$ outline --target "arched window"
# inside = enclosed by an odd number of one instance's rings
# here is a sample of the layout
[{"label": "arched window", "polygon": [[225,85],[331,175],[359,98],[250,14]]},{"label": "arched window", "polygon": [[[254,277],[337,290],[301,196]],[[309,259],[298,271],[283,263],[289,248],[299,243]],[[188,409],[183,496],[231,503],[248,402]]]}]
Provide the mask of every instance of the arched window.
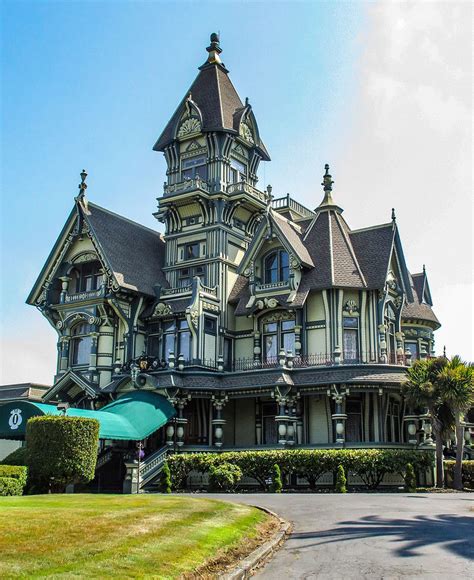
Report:
[{"label": "arched window", "polygon": [[287,252],[283,250],[276,250],[265,257],[264,262],[264,283],[266,284],[285,281],[288,281],[289,275],[289,257]]},{"label": "arched window", "polygon": [[290,350],[294,355],[295,351],[295,318],[282,319],[279,320],[273,320],[263,321],[262,334],[262,346],[263,362],[272,363],[276,363],[281,349],[284,349],[286,354]]},{"label": "arched window", "polygon": [[91,335],[90,337],[91,328],[89,324],[81,323],[73,327],[71,334],[72,335],[70,348],[71,358],[71,365],[85,365],[90,363],[90,357],[92,342]]},{"label": "arched window", "polygon": [[396,341],[395,337],[396,329],[396,315],[393,306],[389,303],[387,303],[385,311],[385,319],[384,321],[387,329],[386,332],[387,351],[389,362],[396,363]]}]

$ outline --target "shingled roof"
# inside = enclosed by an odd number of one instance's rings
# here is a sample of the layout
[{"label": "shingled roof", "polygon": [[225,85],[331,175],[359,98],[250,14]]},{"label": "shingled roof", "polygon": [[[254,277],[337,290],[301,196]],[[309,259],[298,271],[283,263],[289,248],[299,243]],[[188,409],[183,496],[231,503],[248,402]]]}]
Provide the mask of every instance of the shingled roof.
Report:
[{"label": "shingled roof", "polygon": [[[228,71],[220,62],[209,62],[200,67],[199,73],[155,144],[153,148],[156,151],[163,151],[175,138],[175,134],[178,123],[183,114],[188,97],[197,105],[202,116],[202,131],[224,131],[238,134],[241,118],[246,111],[251,109],[248,104],[244,105],[239,96],[228,75]],[[266,147],[256,134],[256,145],[265,160],[270,160]]]},{"label": "shingled roof", "polygon": [[413,301],[407,301],[403,307],[402,312],[402,319],[408,319],[419,320],[431,322],[436,330],[438,328],[442,325],[437,318],[431,307],[433,305],[423,302],[423,287],[420,283],[421,278],[426,275],[424,272],[419,274],[410,275],[410,282],[412,289]]},{"label": "shingled roof", "polygon": [[89,202],[88,207],[88,213],[84,212],[84,217],[101,249],[118,283],[122,287],[153,296],[155,284],[159,284],[164,287],[169,287],[162,269],[165,256],[165,245],[159,233],[128,219]]},{"label": "shingled roof", "polygon": [[392,252],[394,233],[394,226],[391,222],[370,228],[352,231],[349,234],[360,265],[367,283],[368,288],[373,289],[379,289],[383,288],[386,280],[387,271]]}]

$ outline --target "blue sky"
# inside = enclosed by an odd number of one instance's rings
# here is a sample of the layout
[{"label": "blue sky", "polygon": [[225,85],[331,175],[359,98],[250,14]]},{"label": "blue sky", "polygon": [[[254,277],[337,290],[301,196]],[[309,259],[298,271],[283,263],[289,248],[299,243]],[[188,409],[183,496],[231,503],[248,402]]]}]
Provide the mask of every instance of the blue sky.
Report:
[{"label": "blue sky", "polygon": [[[409,101],[401,111],[399,101],[389,101],[398,85],[378,74],[398,64],[405,75],[408,64],[414,62],[411,45],[400,45],[400,37],[421,42],[419,30],[410,28],[417,20],[438,39],[442,29],[436,14],[386,14],[380,3],[296,2],[42,2],[2,2],[2,308],[3,332],[12,334],[3,349],[4,381],[21,375],[22,380],[50,381],[54,370],[55,334],[39,314],[23,303],[72,206],[82,168],[88,170],[88,199],[151,227],[159,227],[152,215],[165,178],[163,158],[151,148],[205,59],[210,32],[221,31],[222,58],[241,97],[249,97],[272,160],[261,172],[261,187],[271,182],[276,196],[289,192],[312,208],[321,201],[320,183],[324,162],[332,163],[336,201],[346,208],[346,218],[354,228],[388,221],[391,205],[400,206],[402,240],[416,251],[405,250],[411,271],[419,271],[424,260],[430,273],[431,253],[437,250],[433,231],[403,235],[420,229],[408,209],[418,202],[406,194],[406,180],[417,167],[404,166],[398,152],[408,141],[406,133],[387,142],[378,132],[381,122],[392,125],[392,133],[407,121],[407,132],[414,131],[420,116]],[[433,115],[454,98],[464,103],[464,86],[454,86],[454,94],[431,98]],[[19,346],[30,357],[23,374],[19,373],[14,351]],[[452,345],[465,356],[471,356],[468,335]],[[437,288],[444,279],[435,266],[431,286],[436,301]],[[452,105],[448,128],[466,112]],[[387,165],[396,167],[401,182],[387,177]],[[431,133],[425,142],[416,141],[416,151],[433,145]],[[418,91],[415,68],[405,84]],[[455,58],[448,40],[441,58]],[[445,133],[440,136],[439,151],[453,138]],[[473,281],[462,275],[454,282],[464,287]],[[462,25],[463,13],[451,25]],[[37,345],[39,354],[31,354],[31,345]],[[454,330],[445,339],[457,340]],[[420,69],[427,57],[420,54]],[[461,76],[466,73],[457,58]],[[383,38],[379,27],[388,27]],[[440,75],[440,87],[447,80]]]}]

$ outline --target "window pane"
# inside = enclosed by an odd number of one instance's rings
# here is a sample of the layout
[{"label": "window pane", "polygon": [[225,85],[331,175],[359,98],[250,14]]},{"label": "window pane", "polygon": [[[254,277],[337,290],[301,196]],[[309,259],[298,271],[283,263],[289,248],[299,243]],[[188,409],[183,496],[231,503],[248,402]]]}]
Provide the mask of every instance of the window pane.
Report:
[{"label": "window pane", "polygon": [[285,350],[285,352],[291,351],[294,355],[295,351],[295,334],[292,332],[288,332],[283,334],[283,347]]},{"label": "window pane", "polygon": [[73,352],[72,363],[79,365],[85,364],[89,364],[90,360],[91,342],[91,337],[85,336],[86,337],[77,338],[73,339]]},{"label": "window pane", "polygon": [[166,321],[162,322],[162,328],[164,332],[173,331],[175,330],[175,321],[173,320],[169,321]]},{"label": "window pane", "polygon": [[231,159],[231,168],[232,168],[238,171],[239,173],[244,174],[246,173],[246,168],[244,164],[234,159]]},{"label": "window pane", "polygon": [[205,317],[205,321],[204,326],[205,332],[211,334],[216,334],[216,319],[214,319],[209,317]]},{"label": "window pane", "polygon": [[206,163],[206,157],[204,156],[197,156],[195,157],[183,160],[182,165],[183,168],[187,168],[194,167],[198,165],[202,165]]},{"label": "window pane", "polygon": [[157,336],[150,336],[148,339],[148,355],[155,357],[159,357],[160,355],[159,341],[159,337]]},{"label": "window pane", "polygon": [[267,333],[273,332],[277,332],[277,323],[268,323],[264,325],[264,332]]},{"label": "window pane", "polygon": [[277,334],[273,335],[266,335],[264,338],[264,356],[265,360],[277,357],[278,352],[277,347]]},{"label": "window pane", "polygon": [[353,360],[357,360],[358,356],[358,331],[354,329],[345,329],[343,334],[344,350],[344,360],[347,361]]},{"label": "window pane", "polygon": [[343,317],[343,324],[344,328],[358,328],[358,318],[354,317]]},{"label": "window pane", "polygon": [[417,343],[411,342],[405,342],[405,349],[407,349],[410,351],[412,359],[417,359],[418,357],[418,347]]},{"label": "window pane", "polygon": [[186,331],[187,332],[179,332],[179,345],[178,354],[183,356],[186,361],[190,360],[190,353],[191,337],[190,332]]},{"label": "window pane", "polygon": [[184,259],[187,260],[200,257],[199,256],[199,244],[197,243],[192,243],[194,244],[189,244],[185,246],[184,255]]},{"label": "window pane", "polygon": [[181,319],[183,320],[179,320],[179,329],[188,329],[189,327],[189,325],[186,319]]},{"label": "window pane", "polygon": [[176,354],[174,345],[175,335],[173,334],[164,334],[163,337],[163,358],[167,361],[169,358],[170,351]]},{"label": "window pane", "polygon": [[286,321],[282,321],[282,330],[285,331],[294,329],[295,325],[295,321],[293,320],[290,320]]}]

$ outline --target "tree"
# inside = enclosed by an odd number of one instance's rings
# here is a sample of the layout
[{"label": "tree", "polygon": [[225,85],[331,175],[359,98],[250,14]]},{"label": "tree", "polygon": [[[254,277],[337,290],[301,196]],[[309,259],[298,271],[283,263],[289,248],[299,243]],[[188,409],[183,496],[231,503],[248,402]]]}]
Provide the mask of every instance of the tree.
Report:
[{"label": "tree", "polygon": [[169,466],[167,461],[165,461],[160,474],[160,491],[167,494],[171,493],[172,489],[171,484],[171,475]]},{"label": "tree", "polygon": [[280,468],[278,464],[273,465],[272,473],[272,477],[271,492],[276,493],[281,493],[283,485],[282,486],[281,472]]},{"label": "tree", "polygon": [[438,378],[439,388],[444,401],[449,407],[454,417],[455,422],[456,440],[456,462],[454,472],[454,488],[459,490],[463,488],[462,479],[462,462],[464,447],[464,427],[462,423],[464,416],[474,403],[474,370],[473,366],[462,361],[459,356],[455,356],[440,370]]},{"label": "tree", "polygon": [[418,360],[407,370],[407,380],[402,386],[402,392],[411,406],[427,409],[431,417],[433,434],[435,439],[436,449],[436,487],[443,487],[444,480],[443,459],[443,439],[448,434],[455,422],[452,410],[444,398],[444,390],[440,387],[439,374],[448,363],[448,359],[444,357]]},{"label": "tree", "polygon": [[347,479],[345,473],[344,467],[340,464],[337,469],[336,476],[336,480],[335,491],[338,493],[346,493],[347,491],[346,482],[347,484]]},{"label": "tree", "polygon": [[31,480],[37,490],[46,491],[49,487],[54,491],[62,491],[68,484],[87,483],[94,478],[97,456],[99,429],[99,422],[95,419],[91,419],[79,417],[55,416],[46,415],[29,419],[26,432],[27,461]]},{"label": "tree", "polygon": [[416,491],[416,478],[414,469],[412,464],[408,463],[406,466],[405,479],[405,485],[407,492],[411,493],[415,493]]}]

